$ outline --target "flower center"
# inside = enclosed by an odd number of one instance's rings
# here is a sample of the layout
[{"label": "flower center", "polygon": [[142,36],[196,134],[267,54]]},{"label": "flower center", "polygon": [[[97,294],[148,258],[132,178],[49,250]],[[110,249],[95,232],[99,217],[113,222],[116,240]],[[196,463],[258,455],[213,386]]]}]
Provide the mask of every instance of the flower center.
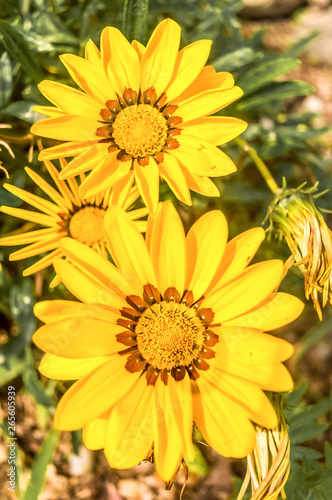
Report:
[{"label": "flower center", "polygon": [[92,206],[87,206],[82,208],[72,216],[69,225],[69,231],[72,238],[89,246],[93,246],[95,244],[100,243],[104,240],[105,236],[103,223],[105,214],[105,210]]},{"label": "flower center", "polygon": [[165,368],[170,369],[176,366],[189,364],[198,353],[204,341],[203,332],[204,329],[200,321],[195,315],[195,311],[186,308],[185,304],[176,304],[163,302],[146,311],[140,319],[136,328],[138,347],[143,357],[152,365],[161,370]]},{"label": "flower center", "polygon": [[117,341],[128,347],[119,351],[121,356],[128,356],[125,368],[130,372],[140,372],[145,374],[148,385],[154,385],[159,376],[166,385],[169,375],[177,381],[181,381],[186,375],[192,380],[198,380],[200,370],[209,370],[209,365],[207,361],[216,355],[211,348],[218,342],[218,336],[210,329],[221,324],[212,324],[214,313],[210,308],[198,308],[203,301],[203,297],[195,301],[192,292],[187,290],[182,295],[173,287],[168,288],[162,295],[152,284],[144,285],[142,296],[131,295],[126,297],[126,301],[129,306],[121,309],[121,316],[116,322],[127,330],[117,334]]},{"label": "flower center", "polygon": [[116,115],[113,125],[113,139],[117,146],[128,154],[136,158],[154,154],[160,151],[165,144],[168,130],[164,116],[156,108],[146,104],[141,104],[126,107]]}]

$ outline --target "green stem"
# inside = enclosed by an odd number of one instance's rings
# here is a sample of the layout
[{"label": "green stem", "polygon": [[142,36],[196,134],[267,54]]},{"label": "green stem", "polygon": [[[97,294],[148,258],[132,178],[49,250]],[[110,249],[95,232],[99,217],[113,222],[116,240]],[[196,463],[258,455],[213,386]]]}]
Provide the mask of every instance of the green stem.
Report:
[{"label": "green stem", "polygon": [[238,145],[240,147],[247,153],[252,160],[263,177],[265,181],[272,193],[276,193],[280,189],[265,163],[263,161],[258,155],[256,150],[245,141],[239,137],[234,140]]},{"label": "green stem", "polygon": [[122,29],[123,33],[126,37],[130,41],[134,39],[139,41],[143,43],[145,42],[148,16],[149,0],[125,0],[123,12],[123,18]]}]

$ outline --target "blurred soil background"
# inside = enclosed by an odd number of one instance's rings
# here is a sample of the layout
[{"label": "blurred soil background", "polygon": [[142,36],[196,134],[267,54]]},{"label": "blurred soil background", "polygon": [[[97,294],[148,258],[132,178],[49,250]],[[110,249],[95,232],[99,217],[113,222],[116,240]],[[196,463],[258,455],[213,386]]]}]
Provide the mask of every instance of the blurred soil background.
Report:
[{"label": "blurred soil background", "polygon": [[[240,14],[244,32],[248,37],[261,28],[266,28],[264,43],[266,49],[278,53],[303,36],[317,29],[321,33],[301,57],[302,65],[287,75],[286,79],[300,79],[314,86],[317,92],[293,103],[289,100],[292,111],[306,111],[320,113],[316,126],[332,125],[332,0],[244,0],[244,7]],[[151,463],[145,462],[132,469],[124,471],[110,469],[102,452],[91,452],[82,445],[77,448],[78,454],[73,453],[72,441],[69,433],[62,433],[52,464],[48,469],[47,478],[40,500],[172,500],[178,498],[185,480],[184,471],[180,471],[171,491],[166,491],[163,483],[157,476]],[[223,458],[204,444],[199,444],[204,460],[196,465],[196,472],[191,472],[182,496],[183,500],[225,500],[230,498],[233,490],[233,476],[244,477],[247,462]],[[322,342],[318,342],[302,358],[296,369],[304,377],[297,381],[310,380],[310,385],[307,390],[307,397],[310,404],[311,394],[319,394],[322,398],[330,395],[332,377],[331,373],[332,357],[331,351],[332,335],[331,331]],[[29,466],[33,461],[40,446],[49,430],[38,427],[37,407],[32,398],[19,390],[22,382],[18,379],[12,382],[17,391],[16,433],[19,444],[25,455],[25,463]],[[287,328],[286,336],[281,329],[280,334],[295,345],[299,340],[318,319],[312,311]],[[7,489],[7,452],[5,438],[0,443],[0,500],[12,500],[17,497]],[[330,439],[329,434],[310,441],[311,448],[322,451],[323,437]],[[4,401],[8,398],[4,387],[0,392],[0,398]],[[332,133],[323,137],[327,144],[332,144]],[[6,408],[2,408],[0,417],[6,418]]]}]

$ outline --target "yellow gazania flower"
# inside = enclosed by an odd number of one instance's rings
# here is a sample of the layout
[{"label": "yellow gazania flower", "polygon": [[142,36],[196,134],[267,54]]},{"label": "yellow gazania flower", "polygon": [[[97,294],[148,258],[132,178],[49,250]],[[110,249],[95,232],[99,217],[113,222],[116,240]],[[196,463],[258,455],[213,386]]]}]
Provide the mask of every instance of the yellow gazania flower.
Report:
[{"label": "yellow gazania flower", "polygon": [[67,380],[79,379],[60,400],[55,417],[55,427],[61,430],[83,429],[84,442],[89,449],[103,449],[111,467],[129,468],[143,460],[153,448],[157,471],[166,482],[171,479],[182,459],[193,461],[192,426],[194,421],[208,443],[223,456],[244,457],[255,448],[255,432],[251,421],[271,429],[277,425],[276,413],[262,390],[285,391],[292,389],[292,379],[281,362],[292,354],[294,348],[285,341],[262,332],[280,327],[294,320],[302,312],[303,305],[297,298],[287,294],[274,292],[284,274],[281,260],[266,261],[247,267],[264,237],[263,228],[249,230],[227,243],[227,223],[221,211],[212,211],[202,216],[192,227],[186,238],[180,218],[171,202],[165,202],[148,221],[146,239],[118,206],[111,207],[105,218],[106,236],[117,267],[77,241],[62,239],[61,247],[68,260],[57,259],[53,265],[66,287],[81,301],[47,301],[36,304],[35,313],[45,324],[33,335],[34,342],[46,353],[39,368],[46,377]]},{"label": "yellow gazania flower", "polygon": [[209,177],[223,176],[235,171],[235,164],[216,146],[226,143],[244,131],[247,123],[231,117],[209,117],[242,95],[242,90],[235,86],[232,75],[224,72],[217,74],[212,66],[204,67],[209,56],[211,41],[205,40],[197,41],[178,52],[180,40],[180,26],[172,20],[166,19],[157,26],[146,47],[136,41],[130,44],[116,28],[108,27],[103,30],[101,37],[101,53],[90,39],[86,46],[85,59],[71,54],[62,55],[61,60],[74,80],[84,92],[52,81],[44,81],[39,85],[40,91],[57,107],[39,107],[35,110],[50,117],[33,125],[31,132],[41,136],[69,142],[41,151],[39,158],[43,160],[64,157],[74,157],[61,175],[62,180],[92,169],[80,190],[82,196],[91,196],[117,183],[130,172],[128,183],[136,182],[145,203],[151,211],[155,210],[159,197],[159,178],[166,181],[177,197],[186,204],[191,205],[190,189],[207,196],[219,196],[219,191]]},{"label": "yellow gazania flower", "polygon": [[[95,196],[83,199],[79,195],[79,185],[75,179],[70,179],[66,181],[59,179],[59,172],[51,162],[46,160],[45,165],[53,180],[58,190],[55,189],[40,176],[26,166],[26,171],[30,177],[44,192],[52,201],[42,198],[10,184],[3,184],[7,190],[40,211],[35,211],[5,206],[0,207],[0,212],[46,227],[27,232],[15,231],[15,234],[0,238],[0,245],[8,246],[21,245],[28,245],[10,255],[10,260],[14,261],[36,256],[46,252],[50,252],[23,272],[24,277],[30,275],[51,265],[54,258],[64,256],[60,246],[60,241],[65,237],[70,237],[89,246],[103,256],[107,258],[107,245],[103,222],[108,205],[117,204],[126,210],[139,198],[138,188],[132,188],[129,193],[119,184],[116,190],[109,189]],[[146,221],[137,221],[149,212],[145,207],[128,212],[129,216],[135,223],[140,231],[146,231]],[[66,168],[66,161],[61,158],[60,163],[62,168]],[[84,173],[80,178],[84,180]]]}]

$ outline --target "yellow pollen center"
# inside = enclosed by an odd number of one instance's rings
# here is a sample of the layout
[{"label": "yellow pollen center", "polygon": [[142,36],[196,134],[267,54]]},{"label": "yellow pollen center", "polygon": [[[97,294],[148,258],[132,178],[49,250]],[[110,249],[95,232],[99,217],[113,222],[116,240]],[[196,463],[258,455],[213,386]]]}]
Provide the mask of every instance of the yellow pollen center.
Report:
[{"label": "yellow pollen center", "polygon": [[202,345],[204,339],[203,334],[204,328],[202,324],[195,314],[195,311],[188,309],[182,304],[167,303],[163,303],[153,306],[150,310],[145,312],[136,329],[137,334],[138,347],[142,355],[151,365],[161,369],[165,368],[170,369],[175,366],[186,366],[196,357]]},{"label": "yellow pollen center", "polygon": [[72,238],[89,246],[93,246],[95,244],[100,243],[104,240],[105,236],[103,223],[105,214],[105,210],[92,206],[88,206],[81,209],[72,216],[69,225],[69,231]]},{"label": "yellow pollen center", "polygon": [[147,155],[153,155],[161,150],[165,143],[167,136],[167,128],[166,121],[162,114],[155,108],[147,104],[140,104],[126,107],[117,115],[113,124],[113,139],[120,149],[125,150],[127,154],[137,157],[143,158]]}]

